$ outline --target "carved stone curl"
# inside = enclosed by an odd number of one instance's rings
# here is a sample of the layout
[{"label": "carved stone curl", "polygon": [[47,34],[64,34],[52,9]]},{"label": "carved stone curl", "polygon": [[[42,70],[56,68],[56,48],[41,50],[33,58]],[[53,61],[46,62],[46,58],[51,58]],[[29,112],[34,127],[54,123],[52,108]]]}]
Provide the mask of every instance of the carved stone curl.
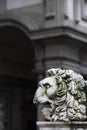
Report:
[{"label": "carved stone curl", "polygon": [[86,96],[84,91],[84,87],[87,85],[87,81],[85,81],[82,75],[78,74],[72,70],[68,69],[69,70],[63,70],[59,68],[52,68],[48,70],[47,71],[48,76],[39,82],[38,87],[35,93],[34,98],[33,100],[34,104],[42,104],[42,106],[41,110],[45,118],[45,119],[53,121],[62,121],[79,120],[85,120],[86,118],[86,108],[85,104],[86,100]]}]

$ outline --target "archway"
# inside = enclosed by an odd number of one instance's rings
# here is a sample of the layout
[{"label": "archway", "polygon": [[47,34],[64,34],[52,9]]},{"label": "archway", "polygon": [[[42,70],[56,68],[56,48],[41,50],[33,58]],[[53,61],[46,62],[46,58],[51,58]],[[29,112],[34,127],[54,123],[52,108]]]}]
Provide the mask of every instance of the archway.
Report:
[{"label": "archway", "polygon": [[6,128],[6,129],[13,130],[17,129],[21,130],[21,129],[25,130],[26,129],[35,129],[36,111],[32,101],[35,90],[36,79],[36,75],[34,72],[35,67],[34,66],[35,57],[34,50],[32,43],[32,42],[28,36],[24,31],[19,28],[15,26],[11,25],[0,26],[0,103],[3,104],[4,119],[3,123]]}]

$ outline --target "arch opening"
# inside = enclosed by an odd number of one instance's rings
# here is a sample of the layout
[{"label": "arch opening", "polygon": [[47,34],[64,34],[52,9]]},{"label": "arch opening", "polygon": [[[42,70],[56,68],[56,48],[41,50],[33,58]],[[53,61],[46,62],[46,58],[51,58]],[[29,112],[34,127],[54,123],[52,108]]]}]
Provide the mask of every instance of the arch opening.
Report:
[{"label": "arch opening", "polygon": [[4,127],[10,130],[18,129],[20,130],[23,129],[23,130],[31,128],[34,129],[36,129],[35,120],[36,122],[36,110],[34,104],[33,106],[33,101],[32,101],[35,90],[35,85],[37,81],[36,79],[36,75],[33,70],[35,69],[35,65],[34,61],[35,57],[34,50],[31,39],[19,28],[18,27],[5,25],[6,26],[0,27],[0,100],[1,98],[0,103],[2,103],[4,107],[4,114],[5,116]]}]

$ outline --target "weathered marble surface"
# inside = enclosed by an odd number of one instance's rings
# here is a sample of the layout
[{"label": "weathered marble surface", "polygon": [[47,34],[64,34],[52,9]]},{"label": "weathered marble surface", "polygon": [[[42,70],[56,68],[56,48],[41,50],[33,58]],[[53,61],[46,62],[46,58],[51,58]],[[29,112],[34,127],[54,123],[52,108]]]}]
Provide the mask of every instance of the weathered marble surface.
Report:
[{"label": "weathered marble surface", "polygon": [[42,121],[38,122],[40,121],[37,122],[38,130],[87,130],[87,122],[83,122],[79,121],[80,122],[76,121],[78,122],[75,121],[69,122],[57,122],[59,121],[55,122],[51,122],[43,121],[45,122]]},{"label": "weathered marble surface", "polygon": [[68,69],[67,70],[63,70],[59,68],[52,68],[46,71],[48,76],[39,82],[38,87],[35,94],[33,102],[36,104],[42,104],[42,106],[41,110],[46,120],[55,121],[79,121],[86,120],[86,108],[85,104],[86,100],[86,95],[84,91],[84,87],[87,86],[87,81],[85,81],[82,75],[78,74],[72,70]]}]

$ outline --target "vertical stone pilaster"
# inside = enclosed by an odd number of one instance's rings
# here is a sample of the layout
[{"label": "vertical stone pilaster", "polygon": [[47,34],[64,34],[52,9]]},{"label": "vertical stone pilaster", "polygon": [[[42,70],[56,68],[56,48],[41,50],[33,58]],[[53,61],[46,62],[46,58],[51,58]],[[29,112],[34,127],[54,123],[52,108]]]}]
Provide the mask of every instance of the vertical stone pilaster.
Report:
[{"label": "vertical stone pilaster", "polygon": [[[38,82],[44,78],[45,71],[43,70],[45,70],[44,65],[44,47],[41,42],[42,41],[34,41],[36,42],[35,47],[35,59],[36,57],[35,62],[35,69],[37,76],[37,82]],[[41,106],[42,105],[38,105],[37,110],[37,120],[44,120],[42,114],[40,110]]]},{"label": "vertical stone pilaster", "polygon": [[[67,36],[62,36],[54,38],[49,38],[36,41],[35,53],[36,59],[36,71],[38,78],[38,82],[44,78],[46,74],[46,71],[50,68],[56,68],[58,67],[62,69],[64,68],[65,69],[70,69],[74,70],[74,71],[79,73],[80,71],[80,57],[79,53],[80,49],[79,42],[74,39],[71,38]],[[37,116],[38,120],[44,120],[43,117],[43,116],[40,111],[40,105],[37,110]]]}]

